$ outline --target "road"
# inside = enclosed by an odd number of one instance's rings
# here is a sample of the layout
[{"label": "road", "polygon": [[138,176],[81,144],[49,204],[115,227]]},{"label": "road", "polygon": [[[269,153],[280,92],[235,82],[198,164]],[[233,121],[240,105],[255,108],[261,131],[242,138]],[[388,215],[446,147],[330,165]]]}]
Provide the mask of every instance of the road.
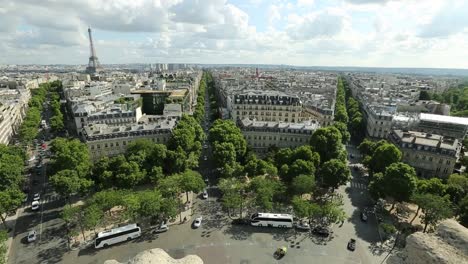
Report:
[{"label": "road", "polygon": [[[46,146],[45,150],[47,153],[50,142],[51,135],[49,129],[41,129],[38,142],[34,144],[33,155],[35,159],[29,162],[27,168],[30,173],[28,177],[29,183],[29,188],[28,201],[19,210],[16,222],[14,236],[10,249],[8,263],[56,263],[53,258],[49,257],[50,251],[66,250],[65,230],[63,227],[63,222],[60,218],[60,212],[64,204],[58,195],[53,192],[48,184],[47,165],[50,160],[46,157],[39,163],[41,144],[41,138],[45,138],[44,143]],[[35,193],[40,193],[40,209],[32,212],[31,207],[32,198]],[[26,237],[30,230],[36,230],[38,236],[36,241],[32,243],[28,243]],[[43,113],[42,117],[49,125],[49,120],[51,116],[50,108],[47,107]],[[35,166],[40,163],[43,166],[38,170]]]}]

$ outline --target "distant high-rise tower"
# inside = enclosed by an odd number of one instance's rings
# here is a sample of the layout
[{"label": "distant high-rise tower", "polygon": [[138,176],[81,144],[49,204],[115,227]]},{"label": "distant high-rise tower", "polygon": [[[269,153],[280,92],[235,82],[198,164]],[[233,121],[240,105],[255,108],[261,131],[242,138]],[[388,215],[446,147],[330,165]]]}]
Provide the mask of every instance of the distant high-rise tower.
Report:
[{"label": "distant high-rise tower", "polygon": [[91,28],[88,28],[89,37],[90,45],[90,54],[88,66],[86,69],[86,72],[90,74],[94,74],[102,70],[98,57],[97,57],[93,42],[91,30]]}]

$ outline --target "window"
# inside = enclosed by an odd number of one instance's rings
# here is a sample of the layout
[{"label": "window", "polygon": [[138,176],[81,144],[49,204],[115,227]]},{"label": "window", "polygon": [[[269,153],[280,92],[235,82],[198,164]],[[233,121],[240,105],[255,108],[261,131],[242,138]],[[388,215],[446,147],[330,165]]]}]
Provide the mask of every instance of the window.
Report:
[{"label": "window", "polygon": [[447,160],[446,163],[448,165],[450,165],[451,161],[450,163],[450,160]]}]

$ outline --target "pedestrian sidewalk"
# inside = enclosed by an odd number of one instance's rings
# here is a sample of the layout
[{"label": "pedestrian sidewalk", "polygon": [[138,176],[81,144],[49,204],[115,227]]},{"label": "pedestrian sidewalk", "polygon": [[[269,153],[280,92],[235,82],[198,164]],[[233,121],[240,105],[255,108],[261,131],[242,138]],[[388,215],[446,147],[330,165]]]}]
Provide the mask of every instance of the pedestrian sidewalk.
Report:
[{"label": "pedestrian sidewalk", "polygon": [[15,214],[7,217],[6,220],[6,225],[11,229],[9,233],[8,231],[8,237],[6,243],[7,247],[6,256],[6,263],[8,263],[8,261],[10,253],[11,246],[13,242],[15,234],[16,222],[19,216],[24,212],[25,208],[24,206],[23,206],[18,209],[17,209]]},{"label": "pedestrian sidewalk", "polygon": [[188,201],[185,193],[182,193],[179,197],[183,206],[184,206],[183,210],[173,221],[169,221],[168,225],[182,224],[185,217],[188,223],[190,223],[191,218],[192,214],[193,206],[194,197],[193,199],[194,193],[190,192],[188,196]]}]

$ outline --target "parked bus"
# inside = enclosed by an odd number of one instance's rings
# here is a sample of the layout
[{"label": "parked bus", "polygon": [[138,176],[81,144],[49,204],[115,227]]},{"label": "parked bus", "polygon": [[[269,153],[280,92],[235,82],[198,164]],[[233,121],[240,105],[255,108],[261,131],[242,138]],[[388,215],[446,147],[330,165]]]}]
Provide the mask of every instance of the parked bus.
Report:
[{"label": "parked bus", "polygon": [[141,228],[136,224],[131,224],[116,228],[106,231],[100,232],[96,235],[95,242],[95,248],[100,248],[109,246],[118,243],[125,241],[129,241],[133,239],[137,238],[141,236]]},{"label": "parked bus", "polygon": [[256,213],[251,216],[251,225],[254,226],[279,227],[290,228],[294,227],[293,226],[293,216],[289,214],[283,214],[263,213]]}]

